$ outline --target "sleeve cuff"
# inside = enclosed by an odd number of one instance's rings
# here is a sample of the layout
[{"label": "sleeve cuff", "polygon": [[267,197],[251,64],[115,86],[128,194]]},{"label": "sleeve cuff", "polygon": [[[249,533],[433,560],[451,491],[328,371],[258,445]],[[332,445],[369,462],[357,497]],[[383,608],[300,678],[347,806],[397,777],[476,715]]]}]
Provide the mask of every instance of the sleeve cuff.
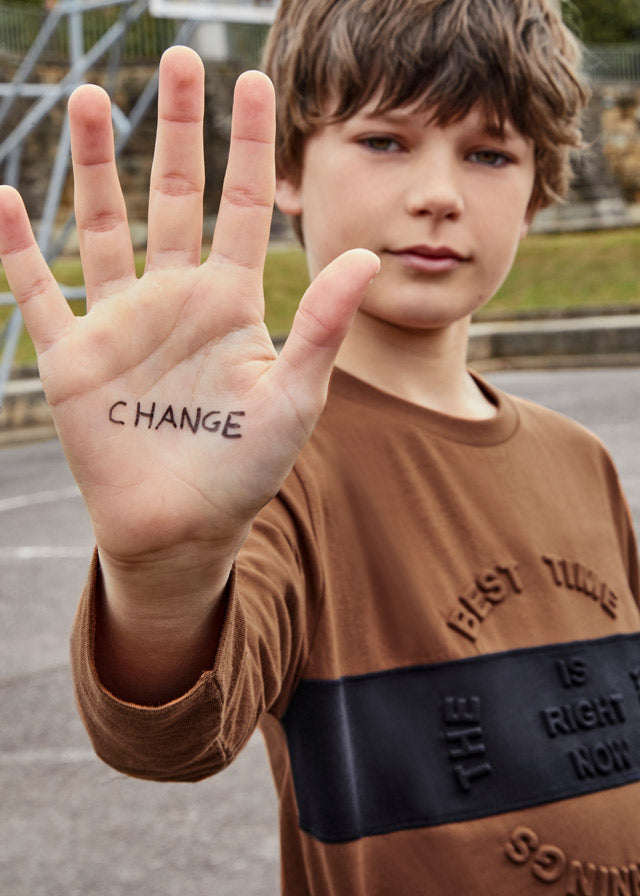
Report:
[{"label": "sleeve cuff", "polygon": [[229,750],[224,748],[221,733],[224,705],[232,694],[244,653],[245,625],[235,587],[235,569],[231,574],[225,595],[227,605],[213,667],[203,673],[191,689],[179,698],[161,706],[142,706],[121,700],[105,688],[100,680],[95,662],[96,589],[99,573],[98,554],[95,550],[73,628],[71,642],[71,657],[76,699],[80,713],[98,756],[110,765],[126,774],[159,780],[196,780],[216,772],[230,761]]}]

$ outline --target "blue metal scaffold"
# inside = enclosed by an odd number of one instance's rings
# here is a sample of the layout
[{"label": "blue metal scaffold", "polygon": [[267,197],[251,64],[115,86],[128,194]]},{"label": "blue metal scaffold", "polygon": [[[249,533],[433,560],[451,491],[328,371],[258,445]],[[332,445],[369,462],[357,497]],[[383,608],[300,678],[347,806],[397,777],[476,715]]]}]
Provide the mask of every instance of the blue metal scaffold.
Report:
[{"label": "blue metal scaffold", "polygon": [[[0,173],[4,183],[20,188],[21,182],[23,149],[27,138],[58,103],[65,102],[72,91],[85,81],[87,73],[97,62],[106,59],[106,89],[110,94],[115,86],[121,59],[121,50],[128,30],[149,8],[149,0],[59,0],[44,19],[38,34],[19,65],[11,82],[0,84]],[[59,136],[54,160],[36,233],[38,245],[48,262],[52,263],[60,254],[75,223],[72,213],[61,228],[55,229],[71,158],[68,121],[65,117]],[[116,156],[120,154],[157,95],[157,68],[128,115],[113,103],[113,114]],[[29,80],[55,32],[66,27],[68,34],[68,64],[66,72],[58,83],[34,83]],[[21,316],[16,306],[10,315],[0,337],[0,408],[11,371],[22,327]],[[84,15],[104,7],[119,7],[119,14],[115,22],[90,46],[85,46]],[[31,107],[10,131],[3,127],[17,99],[32,99]],[[199,23],[196,19],[188,19],[177,24],[174,43],[188,43]],[[60,283],[66,298],[84,298],[84,288],[70,288]],[[0,293],[0,305],[11,305],[15,302],[11,293]]]}]

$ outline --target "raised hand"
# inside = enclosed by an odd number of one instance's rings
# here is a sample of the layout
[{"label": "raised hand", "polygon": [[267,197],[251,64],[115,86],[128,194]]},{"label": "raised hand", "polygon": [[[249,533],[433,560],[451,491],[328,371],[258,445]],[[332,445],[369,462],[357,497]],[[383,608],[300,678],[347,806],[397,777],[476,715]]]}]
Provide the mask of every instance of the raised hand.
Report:
[{"label": "raised hand", "polygon": [[107,683],[122,695],[145,702],[167,699],[189,685],[212,656],[212,626],[221,611],[213,598],[222,590],[234,558],[257,512],[279,488],[309,435],[322,408],[335,355],[369,281],[378,270],[378,259],[364,250],[349,251],[320,274],[302,299],[289,339],[278,358],[263,322],[262,270],[267,249],[274,192],[274,96],[269,80],[255,71],[240,77],[236,89],[229,160],[211,253],[201,265],[203,166],[202,129],[204,82],[201,60],[187,48],[173,48],[164,55],[160,70],[158,131],[150,187],[147,266],[143,277],[136,277],[124,202],[116,173],[108,96],[96,86],[78,88],[69,101],[78,231],[88,299],[87,315],[75,318],[36,245],[21,198],[12,188],[0,187],[0,257],[38,354],[40,374],[63,448],[90,512],[99,550],[104,598],[97,646]]},{"label": "raised hand", "polygon": [[147,264],[143,277],[136,278],[124,203],[116,174],[108,97],[98,87],[82,87],[69,99],[77,218],[89,308],[86,317],[74,318],[37,248],[18,195],[4,187],[0,199],[0,249],[5,269],[38,353],[41,378],[65,452],[88,505],[102,556],[120,564],[136,563],[187,548],[237,540],[255,513],[277,490],[309,434],[323,405],[327,381],[336,351],[378,260],[361,250],[342,257],[316,280],[302,301],[289,341],[278,359],[263,323],[262,271],[267,247],[274,190],[274,101],[270,81],[255,71],[242,76],[236,87],[230,155],[220,210],[210,255],[201,265],[203,156],[202,144],[203,72],[198,56],[183,47],[165,53],[161,66],[157,141],[151,177]]}]

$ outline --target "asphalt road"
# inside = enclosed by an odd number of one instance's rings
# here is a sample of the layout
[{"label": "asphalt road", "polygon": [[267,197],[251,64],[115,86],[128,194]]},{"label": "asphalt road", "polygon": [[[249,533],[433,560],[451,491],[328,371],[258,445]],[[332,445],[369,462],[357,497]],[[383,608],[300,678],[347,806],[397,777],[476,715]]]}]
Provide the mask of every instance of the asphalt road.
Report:
[{"label": "asphalt road", "polygon": [[[93,543],[85,511],[56,441],[0,450],[0,895],[5,896],[131,896],[273,896],[280,890],[275,798],[261,740],[256,735],[234,765],[221,776],[195,785],[150,783],[123,778],[95,759],[74,708],[68,666],[68,634]],[[605,441],[616,461],[640,532],[640,369],[607,370],[499,373],[488,376],[499,386],[569,414],[596,432]]]}]

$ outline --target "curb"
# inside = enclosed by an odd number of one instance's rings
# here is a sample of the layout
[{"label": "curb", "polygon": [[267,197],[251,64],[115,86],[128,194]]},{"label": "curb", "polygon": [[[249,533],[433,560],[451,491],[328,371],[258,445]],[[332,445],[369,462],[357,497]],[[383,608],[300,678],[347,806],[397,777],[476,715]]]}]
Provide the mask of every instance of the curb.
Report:
[{"label": "curb", "polygon": [[[475,322],[470,325],[469,364],[480,372],[503,369],[578,368],[640,366],[640,313],[572,318]],[[0,446],[13,445],[55,437],[55,429],[39,378],[35,374],[11,380],[6,384],[3,405],[0,409]]]},{"label": "curb", "polygon": [[6,383],[0,412],[0,446],[35,441],[55,437],[55,429],[49,408],[45,398],[40,380],[36,374],[10,380]]},{"label": "curb", "polygon": [[533,368],[538,367],[572,367],[633,366],[640,365],[640,313],[554,319],[522,320],[509,320],[473,323],[470,330],[469,359],[471,365],[485,369],[497,369],[507,367]]}]

